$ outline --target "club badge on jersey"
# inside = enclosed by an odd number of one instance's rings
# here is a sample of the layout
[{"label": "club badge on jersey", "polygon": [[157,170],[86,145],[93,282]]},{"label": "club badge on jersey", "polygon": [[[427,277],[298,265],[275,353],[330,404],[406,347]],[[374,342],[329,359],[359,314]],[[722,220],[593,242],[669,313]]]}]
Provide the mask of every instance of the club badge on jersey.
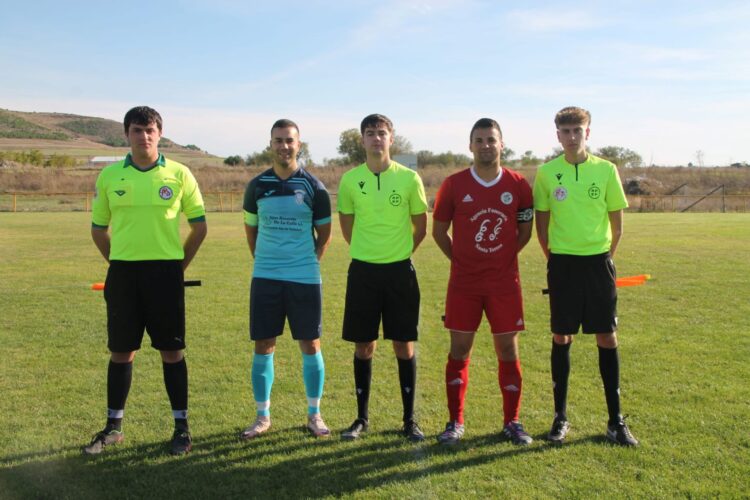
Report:
[{"label": "club badge on jersey", "polygon": [[501,194],[500,198],[502,203],[506,205],[510,205],[513,201],[513,197],[512,193],[506,191]]}]

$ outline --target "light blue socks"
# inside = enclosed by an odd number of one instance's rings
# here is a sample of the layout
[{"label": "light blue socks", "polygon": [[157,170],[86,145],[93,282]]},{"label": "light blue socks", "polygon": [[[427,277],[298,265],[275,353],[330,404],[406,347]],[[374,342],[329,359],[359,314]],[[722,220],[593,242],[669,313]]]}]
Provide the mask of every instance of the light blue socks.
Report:
[{"label": "light blue socks", "polygon": [[321,350],[316,353],[309,355],[303,353],[303,375],[308,405],[308,414],[312,415],[320,412],[320,402],[323,392],[325,373],[324,363]]},{"label": "light blue socks", "polygon": [[258,416],[270,416],[270,401],[271,391],[274,379],[274,366],[273,361],[274,353],[266,355],[254,353],[251,378],[254,398],[256,402]]}]

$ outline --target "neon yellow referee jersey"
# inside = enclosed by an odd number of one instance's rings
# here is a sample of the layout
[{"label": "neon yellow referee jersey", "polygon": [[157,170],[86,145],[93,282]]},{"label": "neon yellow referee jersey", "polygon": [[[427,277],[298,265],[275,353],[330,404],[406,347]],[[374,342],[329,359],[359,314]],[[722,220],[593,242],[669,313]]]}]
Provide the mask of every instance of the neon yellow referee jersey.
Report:
[{"label": "neon yellow referee jersey", "polygon": [[105,228],[111,225],[111,241],[110,260],[138,261],[145,260],[182,260],[184,255],[180,234],[179,214],[184,212],[189,222],[205,221],[205,208],[197,182],[188,168],[180,163],[166,159],[162,154],[154,166],[144,172],[134,166],[129,153],[125,159],[104,168],[96,180],[96,192],[92,212],[92,226]]},{"label": "neon yellow referee jersey", "polygon": [[396,162],[391,162],[388,169],[378,174],[372,173],[364,163],[345,173],[340,180],[337,202],[338,212],[355,216],[350,248],[351,258],[372,263],[389,263],[409,259],[413,250],[413,233],[411,216],[425,213],[428,209],[422,180],[416,172]]},{"label": "neon yellow referee jersey", "polygon": [[589,154],[585,162],[575,165],[568,163],[563,154],[538,168],[533,189],[534,206],[536,210],[550,212],[550,219],[548,237],[550,251],[555,254],[586,255],[594,255],[604,253],[610,250],[611,242],[611,231],[608,212],[620,210],[628,206],[617,169],[611,162]]}]

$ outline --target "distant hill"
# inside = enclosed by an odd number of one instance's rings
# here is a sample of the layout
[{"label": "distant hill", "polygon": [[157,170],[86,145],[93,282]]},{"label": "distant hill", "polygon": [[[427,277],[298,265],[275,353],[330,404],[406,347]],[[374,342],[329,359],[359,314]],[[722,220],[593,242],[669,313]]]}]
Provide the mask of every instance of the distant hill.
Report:
[{"label": "distant hill", "polygon": [[[15,139],[69,141],[78,141],[83,140],[112,147],[127,147],[122,126],[122,123],[108,119],[70,114],[41,112],[24,112],[0,109],[0,138]],[[160,141],[161,148],[194,149],[194,147],[186,148],[164,137]]]}]

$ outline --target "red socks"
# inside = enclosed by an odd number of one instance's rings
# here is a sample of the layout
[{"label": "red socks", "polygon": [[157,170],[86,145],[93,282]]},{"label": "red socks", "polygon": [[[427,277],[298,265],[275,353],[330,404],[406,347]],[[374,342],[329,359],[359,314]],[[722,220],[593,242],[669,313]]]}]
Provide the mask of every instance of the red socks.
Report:
[{"label": "red socks", "polygon": [[468,371],[470,360],[455,360],[448,356],[448,360],[445,371],[445,376],[449,414],[451,422],[457,422],[463,424],[464,420],[463,415],[465,395],[467,390],[468,382],[469,378]]},{"label": "red socks", "polygon": [[498,376],[498,380],[503,397],[504,425],[508,424],[509,422],[518,420],[519,416],[521,396],[522,384],[521,364],[519,359],[512,361],[499,361]]},{"label": "red socks", "polygon": [[[469,359],[464,361],[451,359],[449,355],[446,366],[445,374],[447,397],[450,420],[464,424],[464,402],[469,380]],[[503,398],[504,425],[519,418],[522,386],[522,377],[520,360],[513,361],[499,361],[498,379]]]}]

